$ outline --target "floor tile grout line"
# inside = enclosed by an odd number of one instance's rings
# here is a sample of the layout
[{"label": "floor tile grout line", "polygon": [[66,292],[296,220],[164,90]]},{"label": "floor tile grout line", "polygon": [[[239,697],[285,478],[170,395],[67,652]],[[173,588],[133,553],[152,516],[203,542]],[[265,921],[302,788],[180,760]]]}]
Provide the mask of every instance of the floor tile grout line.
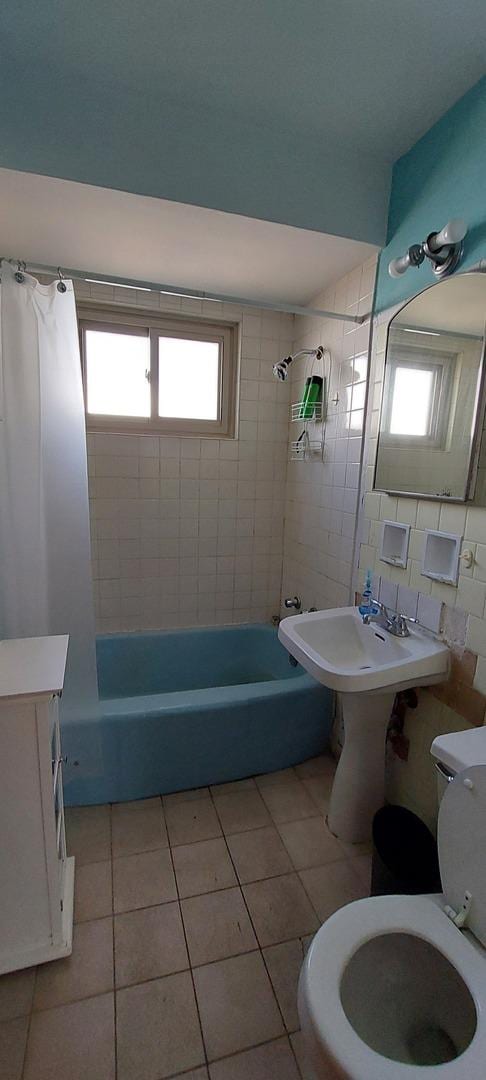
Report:
[{"label": "floor tile grout line", "polygon": [[178,906],[188,961],[192,988],[197,1015],[201,1040],[206,1068],[209,1075],[207,1048],[205,1041],[203,1028],[192,965],[183,914],[182,907],[177,878],[172,852],[172,848],[169,842],[169,850],[177,897]]},{"label": "floor tile grout line", "polygon": [[[252,878],[242,882],[237,874],[237,882],[242,885],[252,884],[260,881],[282,876],[286,873],[294,872],[298,873],[344,861],[353,863],[354,859],[370,854],[369,852],[358,853],[354,855],[350,855],[341,850],[340,854],[325,858],[311,865],[298,867],[293,864],[291,869],[287,871],[270,872],[260,877]],[[242,833],[235,834],[231,833],[194,842],[194,844],[174,845],[175,850],[181,847],[191,847],[199,843],[205,843],[211,840],[226,840],[226,837],[232,838],[236,836],[246,835],[250,832],[258,833],[269,826],[265,826],[252,830],[247,830]],[[181,900],[204,895],[218,891],[224,891],[235,886],[219,886],[214,889],[209,889],[202,892],[190,893],[181,896]],[[158,848],[133,852],[133,855],[151,854],[155,851],[168,851],[168,848]],[[127,910],[139,910],[175,901],[161,901],[157,904],[146,904],[141,907]],[[108,916],[97,916],[92,919],[78,919],[75,925],[107,917]],[[292,862],[292,856],[286,846],[284,838],[280,836],[287,855]],[[313,818],[299,819],[295,822],[287,822],[284,824],[293,824],[298,822],[316,820],[314,817]],[[126,911],[120,912],[113,910],[113,915],[126,914]],[[97,867],[101,863],[83,864]],[[127,858],[132,856],[122,856]]]},{"label": "floor tile grout line", "polygon": [[[259,950],[260,946],[257,937],[256,939],[256,943],[249,948],[240,950],[217,958],[212,960],[208,960],[197,963],[193,963],[189,952],[189,966],[191,970],[197,970],[200,968],[209,966],[223,961],[227,959],[231,959],[235,957],[244,956]],[[232,887],[239,892],[241,892],[241,888],[237,885]],[[214,891],[213,893],[201,894],[204,896],[215,896]],[[181,910],[182,919],[184,919],[183,913]]]},{"label": "floor tile grout line", "polygon": [[[155,977],[136,983],[129,984],[120,988],[115,986],[109,990],[89,994],[52,1005],[35,1011],[35,1015],[43,1015],[58,1009],[68,1008],[73,1005],[77,1005],[83,1002],[106,996],[115,994],[117,990],[120,991],[129,989],[135,986],[143,985],[148,982],[158,981],[157,979],[169,977],[172,974],[179,974],[182,972],[177,972],[171,973],[167,976],[161,976]],[[190,970],[187,968],[184,970]]]},{"label": "floor tile grout line", "polygon": [[34,999],[37,980],[38,964],[35,969],[34,976],[30,1009],[29,1013],[25,1014],[28,1018],[24,1050],[22,1062],[21,1075],[22,1080],[24,1079],[27,1060],[28,1046],[29,1042],[31,1027],[34,1014]]},{"label": "floor tile grout line", "polygon": [[[287,1032],[285,1021],[267,965],[265,959],[254,922],[241,885],[239,886],[242,897],[258,946],[258,950],[261,957],[278,1011],[281,1018],[284,1032]],[[235,872],[238,878],[235,864],[227,841],[226,834],[224,834],[224,838],[227,851]]]},{"label": "floor tile grout line", "polygon": [[[191,897],[180,897],[173,857],[172,848],[183,846],[190,846],[201,841],[190,841],[184,845],[178,844],[171,845],[169,837],[165,846],[159,845],[155,848],[147,848],[143,851],[132,852],[127,855],[113,855],[112,804],[107,804],[111,810],[109,816],[111,877],[112,897],[111,907],[112,931],[113,980],[114,1012],[115,1030],[114,1034],[115,1044],[115,1076],[118,1070],[117,1055],[116,1002],[116,997],[118,990],[127,989],[131,986],[141,985],[141,983],[157,980],[143,980],[138,983],[128,984],[128,987],[117,987],[115,977],[116,966],[115,949],[115,919],[117,915],[127,914],[133,911],[144,910],[151,907],[163,906],[167,903],[178,903],[188,958],[189,967],[180,970],[190,970],[198,1018],[205,1058],[205,1067],[209,1068],[209,1063],[204,1038],[193,974],[193,970],[208,964],[192,965],[191,963],[182,911],[181,900]],[[143,908],[131,908],[126,912],[114,912],[114,863],[115,859],[151,852],[157,850],[169,850],[177,897],[176,901],[164,901],[160,904],[154,905],[147,905]],[[216,837],[212,837],[208,839],[223,839],[231,863],[235,872],[237,884],[225,888],[192,895],[197,896],[206,896],[218,891],[226,891],[230,888],[238,888],[242,896],[257,943],[257,947],[244,953],[232,954],[236,956],[247,955],[254,952],[260,953],[278,1010],[283,1022],[283,1034],[277,1038],[286,1038],[291,1048],[298,1070],[300,1071],[292,1043],[289,1036],[294,1033],[288,1032],[263,952],[263,947],[259,943],[254,924],[246,900],[236,867],[229,848],[227,837],[257,831],[264,828],[268,828],[270,824],[279,832],[279,826],[287,824],[290,822],[277,822],[273,817],[265,801],[262,791],[256,783],[254,788],[248,787],[240,790],[252,791],[257,790],[272,819],[269,825],[256,826],[256,828],[242,829],[235,833],[226,833],[223,826],[217,810],[217,801],[223,794],[232,795],[239,795],[238,791],[220,793],[215,796],[210,790],[204,798],[204,802],[211,801],[217,817],[221,824],[222,833]],[[21,1076],[24,1076],[25,1071],[31,1024],[34,1012],[39,1014],[50,1010],[34,1010],[35,989],[37,980],[38,966],[36,967],[31,1003],[29,1013],[25,1014],[28,1018],[28,1029],[26,1038]],[[361,877],[353,866],[353,856],[342,849],[342,856],[319,864],[315,867],[305,868],[304,869],[316,869],[339,862],[345,861],[352,869],[353,877],[362,885]],[[304,789],[306,787],[300,777],[295,775],[295,779],[289,779],[267,786],[271,787],[279,787],[293,785],[296,779]],[[319,923],[322,923],[300,876],[302,871],[295,869],[291,872],[297,874]],[[62,1005],[69,1005],[105,995],[93,994],[80,998],[76,998],[70,1002],[63,1002]],[[307,792],[317,811],[313,818],[319,816],[325,820],[325,814],[319,806],[311,793]],[[86,863],[82,862],[78,866],[95,865],[107,861],[106,859],[95,859]],[[257,881],[272,880],[277,877],[286,876],[281,874],[275,874],[254,880]],[[92,920],[82,920],[74,925],[82,925],[87,922],[100,921],[108,916],[104,915]],[[165,808],[162,795],[159,795],[162,815],[165,824]],[[272,943],[271,947],[275,947],[296,938],[288,938],[278,942]],[[262,1043],[254,1044],[254,1047],[277,1041],[265,1039]],[[311,818],[291,818],[291,821],[311,820]],[[238,1051],[231,1055],[226,1055],[227,1059],[233,1057],[245,1051]],[[200,799],[184,800],[184,804],[190,802],[199,803]],[[173,1077],[183,1077],[185,1073],[173,1074]],[[158,976],[158,978],[165,978],[178,972],[174,972],[164,976]],[[209,962],[209,964],[218,963],[222,961],[215,960]],[[303,951],[302,935],[300,935],[301,946]],[[253,882],[245,882],[244,885],[253,884]],[[232,959],[231,955],[222,959]],[[194,1070],[185,1070],[186,1074]],[[49,1008],[56,1008],[60,1006],[52,1006]],[[247,1049],[253,1049],[253,1045]],[[316,774],[316,778],[321,774]]]},{"label": "floor tile grout line", "polygon": [[[313,821],[320,819],[326,826],[326,819],[321,812],[314,815],[302,818],[292,818],[285,821],[277,822],[272,819],[270,823],[240,830],[236,832],[223,831],[218,835],[182,843],[164,844],[159,844],[155,846],[138,848],[136,850],[118,855],[113,855],[113,861],[145,854],[150,854],[156,851],[166,851],[170,848],[191,847],[196,844],[208,843],[213,840],[219,840],[226,836],[233,837],[246,835],[251,832],[257,833],[269,828],[275,828],[282,842],[286,846],[285,840],[281,834],[282,827],[308,821]],[[368,851],[360,851],[353,854],[349,853],[340,845],[340,854],[314,865],[318,866],[344,859],[351,859],[369,853]],[[110,861],[105,859],[89,863],[81,863],[82,867],[99,865],[103,862]],[[279,874],[269,874],[268,877],[279,876]],[[314,867],[302,867],[298,869],[310,869]],[[291,860],[292,857],[286,848],[288,854]],[[251,880],[260,880],[256,878]]]},{"label": "floor tile grout line", "polygon": [[[298,1076],[301,1080],[305,1080],[304,1074],[301,1069],[300,1064],[291,1038],[289,1035],[289,1042],[293,1057],[295,1063]],[[299,1034],[301,1030],[300,1028],[298,1032],[291,1034]]]},{"label": "floor tile grout line", "polygon": [[[245,905],[248,909],[243,891],[243,885],[247,885],[255,883],[258,881],[268,880],[283,876],[283,874],[269,875],[265,878],[255,879],[255,882],[249,882],[241,883],[237,869],[227,842],[227,836],[236,835],[243,835],[249,832],[254,832],[270,826],[258,826],[254,829],[243,830],[239,833],[226,833],[217,810],[216,803],[213,793],[209,790],[209,794],[204,801],[211,801],[221,825],[223,838],[237,879],[238,886],[242,892]],[[300,876],[302,870],[315,869],[338,862],[345,861],[349,863],[352,857],[346,855],[342,848],[342,855],[334,859],[319,863],[314,867],[309,867],[298,869],[294,866],[293,870],[288,872],[296,873],[298,877],[313,911],[320,924],[321,920],[302,879]],[[173,859],[172,852],[172,847],[191,846],[191,842],[183,845],[179,844],[171,845],[169,839],[169,847],[171,854],[171,860],[173,867],[176,881],[176,885],[179,901],[199,896],[209,895],[214,892],[221,891],[227,891],[227,889],[236,887],[234,885],[216,890],[211,890],[210,892],[193,894],[191,897],[180,897],[176,871]],[[311,818],[301,818],[293,819],[289,822],[282,822],[278,823],[272,820],[273,826],[280,833],[278,827],[280,825],[293,823],[293,820],[297,821],[314,820],[314,817],[319,817],[325,820],[320,810],[316,815]],[[353,869],[354,876],[358,878],[357,871]],[[255,933],[256,932],[250,915],[250,920]],[[219,839],[220,837],[209,837],[208,839]],[[193,843],[204,842],[206,841],[193,841]],[[291,861],[292,859],[291,854],[287,852]],[[278,942],[272,944],[280,944],[285,942]],[[196,967],[205,965],[190,965]],[[285,847],[285,842],[281,836],[282,841]],[[282,784],[272,786],[286,786]],[[127,912],[119,912],[118,914],[124,914]],[[189,800],[192,802],[201,800]],[[146,905],[149,906],[160,906],[158,905]],[[132,909],[135,910],[145,910],[143,909]],[[181,917],[183,917],[181,907]],[[239,794],[237,793],[227,793],[230,794]],[[246,791],[251,789],[242,789]],[[284,940],[293,940],[291,938]],[[237,955],[245,955],[243,954],[234,954]],[[260,948],[260,943],[258,942]]]},{"label": "floor tile grout line", "polygon": [[[251,1046],[217,1058],[211,1059],[208,1067],[227,1061],[230,1061],[241,1055],[263,1047],[274,1044],[282,1040],[286,1040],[291,1047],[290,1037],[288,1032],[285,1029],[282,1035],[273,1038],[262,1040],[256,1043]],[[179,1075],[181,1076],[181,1080],[184,1080],[184,1074],[176,1074],[167,1080],[179,1080]],[[291,1033],[295,1034],[296,1032]]]},{"label": "floor tile grout line", "polygon": [[[191,970],[189,962],[185,967],[179,967],[164,974],[159,974],[133,982],[114,986],[117,993],[121,993],[119,992],[130,990],[138,986],[140,986],[170,978],[174,975],[182,974]],[[92,995],[96,997],[100,995]]]},{"label": "floor tile grout line", "polygon": [[[266,776],[271,774],[259,774],[246,778],[254,781],[254,786],[242,787],[238,790],[230,791],[211,792],[210,788],[215,785],[206,785],[207,789],[207,794],[189,799],[181,799],[174,803],[168,805],[178,805],[189,802],[207,801],[211,798],[215,799],[225,795],[237,795],[246,790],[251,791],[257,790],[262,795],[262,788],[286,786],[297,782],[303,784],[305,782],[294,772],[294,776],[290,778],[278,780],[265,784],[260,787],[259,780]],[[174,795],[184,795],[183,791],[162,795],[164,810],[167,808],[164,799],[169,799]],[[312,780],[321,774],[316,773],[314,777],[307,778]],[[188,789],[194,791],[204,789]]]},{"label": "floor tile grout line", "polygon": [[217,798],[216,800],[210,791],[210,796],[225,840],[227,835],[238,835],[255,831],[260,828],[270,827],[272,824],[275,828],[275,823],[266,804],[262,798],[261,793],[258,791],[259,796],[264,806],[266,812],[269,816],[269,821],[264,825],[256,826],[245,829],[239,829],[235,832],[230,832],[225,828],[220,814],[217,808]]},{"label": "floor tile grout line", "polygon": [[[332,864],[336,862],[346,861],[347,863],[351,862],[352,857],[346,855],[343,848],[341,849],[343,853],[342,858],[332,860],[315,867],[302,868],[301,870],[294,870],[297,874],[313,911],[320,925],[322,925],[322,921],[311,898],[303,880],[302,881],[301,873],[308,869],[318,869],[324,866]],[[286,822],[274,823],[278,831],[278,824],[291,824],[292,822],[288,821]],[[319,809],[319,814],[323,819],[327,826],[326,818]],[[353,870],[354,877],[358,878],[357,871]],[[297,820],[311,820],[310,818],[294,819]],[[307,790],[301,780],[303,787]],[[293,860],[289,852],[289,857]],[[316,807],[317,803],[313,800]],[[312,801],[312,795],[309,796]],[[283,838],[281,838],[284,844]]]},{"label": "floor tile grout line", "polygon": [[[130,858],[133,856],[143,854],[148,854],[155,851],[164,851],[168,850],[169,844],[163,845],[158,844],[158,845],[151,847],[146,847],[128,852],[113,855],[113,861],[117,861],[126,858]],[[100,864],[91,864],[95,866]]]},{"label": "floor tile grout line", "polygon": [[[139,986],[169,978],[173,975],[185,972],[196,971],[200,968],[212,966],[234,958],[257,953],[263,953],[264,949],[276,948],[294,941],[302,941],[302,937],[313,936],[305,934],[283,939],[266,946],[262,946],[257,942],[256,946],[242,953],[231,954],[222,958],[194,965],[189,964],[183,968],[179,968],[164,975],[158,975],[119,986],[115,985],[112,989],[89,994],[48,1006],[42,1009],[32,1010],[32,1015],[41,1015],[57,1009],[66,1007],[114,993],[124,991]],[[30,1015],[28,1013],[23,1016],[16,1017],[10,1019],[22,1019]]]},{"label": "floor tile grout line", "polygon": [[[284,1034],[273,1038],[264,1040],[254,1044],[250,1047],[216,1058],[212,1059],[207,1063],[206,1067],[209,1071],[211,1066],[235,1059],[239,1056],[257,1049],[275,1044],[284,1040],[289,1044],[289,1047],[293,1053],[292,1045],[290,1040],[289,1033],[285,1032]],[[193,1072],[200,1068],[204,1068],[204,1066],[197,1066],[196,1070],[190,1069],[180,1073],[171,1074],[169,1077],[161,1077],[160,1080],[182,1080]],[[290,1033],[295,1035],[298,1031]]]},{"label": "floor tile grout line", "polygon": [[[264,881],[274,881],[280,877],[298,876],[300,880],[300,874],[305,872],[309,869],[322,869],[328,866],[335,865],[336,862],[344,862],[348,863],[353,861],[344,857],[342,858],[317,865],[319,866],[305,868],[301,870],[292,869],[283,873],[269,875],[263,878],[259,878],[252,881],[241,883],[238,879],[235,884],[218,889],[213,889],[202,893],[192,894],[189,896],[179,896],[175,899],[128,909],[118,912],[114,912],[110,915],[100,916],[94,919],[88,920],[84,920],[74,925],[86,925],[87,922],[98,922],[103,921],[111,917],[114,921],[118,918],[140,912],[154,909],[160,907],[166,907],[175,904],[179,904],[186,900],[211,896],[218,892],[227,892],[238,888],[241,892],[248,885],[259,884]],[[276,945],[283,944],[290,940],[296,940],[296,936],[294,934],[289,938],[284,938],[271,944]],[[204,964],[191,965],[195,967],[205,966]],[[304,889],[307,895],[303,881],[301,882]],[[353,869],[354,876],[358,873]],[[362,884],[361,880],[357,874],[360,884]],[[321,921],[316,912],[316,917]],[[31,1010],[34,1011],[46,1011],[44,1010]],[[231,860],[231,854],[229,851],[229,856]],[[262,946],[265,948],[271,946]]]},{"label": "floor tile grout line", "polygon": [[[311,817],[321,816],[321,812],[318,807],[315,814],[304,815],[298,818],[292,818],[286,821],[277,822],[273,815],[271,810],[265,798],[264,790],[260,792],[260,793],[267,809],[275,823],[276,827],[279,824],[287,824],[291,821],[298,820],[304,820]],[[274,789],[276,787],[290,787],[295,784],[299,786],[304,792],[316,808],[318,804],[312,799],[300,778],[296,777],[295,781],[291,781],[288,785],[270,785],[266,788]]]}]

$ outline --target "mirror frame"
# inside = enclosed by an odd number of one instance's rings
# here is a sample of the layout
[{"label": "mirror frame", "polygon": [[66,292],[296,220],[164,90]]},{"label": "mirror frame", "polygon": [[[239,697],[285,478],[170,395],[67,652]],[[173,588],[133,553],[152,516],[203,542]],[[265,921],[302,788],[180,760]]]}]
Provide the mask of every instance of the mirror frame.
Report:
[{"label": "mirror frame", "polygon": [[[481,437],[486,409],[486,304],[485,308],[485,332],[483,336],[474,410],[474,427],[470,446],[468,467],[465,483],[465,497],[435,495],[376,486],[380,433],[384,407],[385,373],[391,327],[394,320],[412,301],[450,278],[444,278],[430,284],[410,297],[402,305],[398,306],[389,320],[387,327],[379,416],[379,423],[373,473],[373,486],[372,490],[382,494],[440,502],[464,504],[468,502],[474,503],[474,492],[471,498],[471,488],[476,475],[481,447]],[[456,273],[453,278],[481,274],[486,278],[486,270],[478,267]]]}]

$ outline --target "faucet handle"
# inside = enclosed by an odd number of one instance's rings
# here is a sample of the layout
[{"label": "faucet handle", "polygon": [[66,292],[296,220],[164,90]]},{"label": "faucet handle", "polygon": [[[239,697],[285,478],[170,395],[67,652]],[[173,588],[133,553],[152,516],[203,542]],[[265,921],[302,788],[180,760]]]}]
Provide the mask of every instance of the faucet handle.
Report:
[{"label": "faucet handle", "polygon": [[397,613],[391,617],[390,621],[394,629],[394,633],[398,636],[405,637],[411,635],[407,624],[410,623],[417,624],[418,620],[400,613]]}]

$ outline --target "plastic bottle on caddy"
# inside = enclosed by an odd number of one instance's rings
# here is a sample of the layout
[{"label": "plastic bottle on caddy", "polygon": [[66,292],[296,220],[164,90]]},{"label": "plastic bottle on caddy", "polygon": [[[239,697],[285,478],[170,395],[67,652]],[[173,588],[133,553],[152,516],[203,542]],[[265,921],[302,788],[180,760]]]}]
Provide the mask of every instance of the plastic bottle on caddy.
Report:
[{"label": "plastic bottle on caddy", "polygon": [[372,572],[370,568],[366,572],[365,584],[362,593],[362,598],[359,607],[359,613],[362,615],[370,615],[376,613],[377,609],[372,601]]},{"label": "plastic bottle on caddy", "polygon": [[313,419],[315,415],[315,410],[316,406],[321,400],[323,384],[322,376],[313,375],[307,378],[302,399],[300,410],[300,419]]}]

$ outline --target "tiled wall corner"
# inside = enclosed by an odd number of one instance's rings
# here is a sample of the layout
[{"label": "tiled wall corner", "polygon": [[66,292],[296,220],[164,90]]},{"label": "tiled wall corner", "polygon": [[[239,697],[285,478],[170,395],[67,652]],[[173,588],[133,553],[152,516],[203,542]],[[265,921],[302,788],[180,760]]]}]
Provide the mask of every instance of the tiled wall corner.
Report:
[{"label": "tiled wall corner", "polygon": [[[367,381],[370,321],[359,325],[338,320],[298,317],[295,324],[296,334],[292,349],[311,348],[321,344],[330,351],[331,361],[326,366],[328,405],[323,456],[307,461],[289,461],[286,488],[283,577],[283,597],[298,594],[304,607],[328,608],[350,603],[355,534]],[[311,306],[333,311],[365,314],[371,311],[377,258],[373,257],[312,299]],[[322,374],[321,365],[305,357],[292,364],[289,379],[292,401],[299,401],[306,377],[313,372]],[[289,441],[299,436],[298,424],[289,424]]]}]

